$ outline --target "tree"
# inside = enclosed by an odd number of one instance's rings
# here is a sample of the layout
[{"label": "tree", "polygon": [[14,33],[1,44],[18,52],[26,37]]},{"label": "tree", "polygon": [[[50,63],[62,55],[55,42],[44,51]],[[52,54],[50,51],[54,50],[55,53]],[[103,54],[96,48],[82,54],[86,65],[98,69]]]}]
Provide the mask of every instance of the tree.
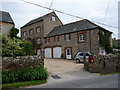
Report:
[{"label": "tree", "polygon": [[23,42],[21,40],[15,38],[8,40],[6,38],[6,42],[3,42],[2,45],[2,56],[13,56],[11,57],[21,56],[25,55],[23,51],[23,47],[22,47],[19,45]]},{"label": "tree", "polygon": [[21,56],[30,55],[34,55],[34,53],[32,47],[32,42],[28,41],[23,41],[19,39],[15,38],[11,38],[13,39],[3,39],[2,42],[3,42],[2,45],[2,56],[8,56],[12,57]]},{"label": "tree", "polygon": [[15,37],[15,38],[19,39],[21,38],[16,35],[19,33],[19,29],[15,28],[14,26],[11,30],[10,34],[11,38]]},{"label": "tree", "polygon": [[25,54],[26,55],[34,55],[35,53],[33,50],[33,43],[30,41],[23,41],[23,43],[21,43],[22,48],[23,46],[23,50]]}]

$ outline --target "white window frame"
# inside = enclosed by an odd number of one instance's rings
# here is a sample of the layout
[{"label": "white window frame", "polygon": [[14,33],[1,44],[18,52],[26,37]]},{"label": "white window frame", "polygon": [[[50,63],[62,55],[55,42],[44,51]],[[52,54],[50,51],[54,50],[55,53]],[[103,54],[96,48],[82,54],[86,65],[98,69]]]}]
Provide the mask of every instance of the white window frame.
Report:
[{"label": "white window frame", "polygon": [[54,21],[56,21],[56,17],[54,16],[50,16],[49,18],[49,22]]},{"label": "white window frame", "polygon": [[83,34],[79,34],[79,42],[84,42],[85,40],[85,35]]},{"label": "white window frame", "polygon": [[66,34],[65,37],[66,41],[70,41],[70,34]]},{"label": "white window frame", "polygon": [[56,17],[55,19],[55,16],[51,16],[51,20],[54,21],[55,21]]}]

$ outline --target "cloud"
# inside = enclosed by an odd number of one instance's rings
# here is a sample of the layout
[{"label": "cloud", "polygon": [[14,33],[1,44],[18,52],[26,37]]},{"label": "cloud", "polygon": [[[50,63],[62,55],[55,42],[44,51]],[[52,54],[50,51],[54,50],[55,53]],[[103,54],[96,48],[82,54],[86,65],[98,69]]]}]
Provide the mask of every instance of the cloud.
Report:
[{"label": "cloud", "polygon": [[[54,0],[52,7],[53,8],[57,10],[58,10],[75,15],[83,18],[93,20],[91,21],[103,22],[103,21],[105,14],[108,3],[109,0]],[[49,10],[44,9],[37,6],[31,5],[20,0],[2,0],[2,10],[9,11],[14,20],[16,24],[16,27],[19,28],[25,24],[26,23],[33,19],[43,15],[49,13]],[[118,13],[117,9],[118,1],[120,0],[111,0],[107,15],[106,14],[106,18],[105,23],[113,26],[117,26],[118,18]],[[66,15],[56,12],[59,17],[63,23],[67,23],[75,21],[80,20],[80,19]],[[50,7],[50,4],[52,0],[25,0],[27,1],[41,5],[48,7]],[[118,36],[116,32],[118,31],[118,29],[102,26],[114,32],[116,34],[113,36],[117,37]]]}]

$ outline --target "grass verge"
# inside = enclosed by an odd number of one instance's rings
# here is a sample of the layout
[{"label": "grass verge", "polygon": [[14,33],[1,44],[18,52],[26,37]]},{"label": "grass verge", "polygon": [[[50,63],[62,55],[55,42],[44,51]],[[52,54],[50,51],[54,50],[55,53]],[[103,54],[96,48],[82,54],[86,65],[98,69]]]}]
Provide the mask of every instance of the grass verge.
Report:
[{"label": "grass verge", "polygon": [[34,81],[30,81],[24,82],[12,83],[6,84],[2,84],[2,87],[3,89],[8,88],[18,88],[28,86],[34,85],[38,85],[43,84],[47,82],[47,80],[38,80]]},{"label": "grass verge", "polygon": [[120,72],[115,72],[117,73],[110,73],[104,74],[100,74],[101,76],[108,75],[116,74],[120,74]]}]

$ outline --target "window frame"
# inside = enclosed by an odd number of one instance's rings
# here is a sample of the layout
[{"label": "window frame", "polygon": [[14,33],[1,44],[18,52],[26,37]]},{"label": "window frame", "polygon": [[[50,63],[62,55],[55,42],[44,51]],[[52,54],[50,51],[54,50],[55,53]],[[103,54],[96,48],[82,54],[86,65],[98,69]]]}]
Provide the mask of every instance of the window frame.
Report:
[{"label": "window frame", "polygon": [[46,38],[45,39],[45,43],[50,43],[50,37]]},{"label": "window frame", "polygon": [[[37,27],[36,28],[36,33],[41,33],[40,32],[41,32],[41,26]],[[40,30],[39,32],[38,32],[38,27]]]},{"label": "window frame", "polygon": [[52,14],[49,18],[49,22],[54,21],[56,21],[56,17],[53,15]]},{"label": "window frame", "polygon": [[56,21],[56,17],[55,16],[51,16],[51,21]]},{"label": "window frame", "polygon": [[[41,38],[42,37],[37,37],[36,40],[36,43],[39,44],[42,43],[41,42]],[[39,42],[37,40],[40,39],[40,42],[39,40],[40,43],[37,43]]]},{"label": "window frame", "polygon": [[54,42],[56,42],[56,36],[54,36]]},{"label": "window frame", "polygon": [[[27,33],[25,30],[23,33],[23,37],[27,36]],[[24,34],[25,32],[26,34]]]},{"label": "window frame", "polygon": [[[32,29],[29,30],[29,35],[32,35],[34,34],[34,30]],[[32,34],[31,33],[32,30]]]},{"label": "window frame", "polygon": [[60,36],[57,36],[57,41],[60,41]]},{"label": "window frame", "polygon": [[65,39],[66,41],[70,41],[71,39],[71,34],[65,34]]},{"label": "window frame", "polygon": [[[85,33],[79,33],[78,36],[78,42],[81,42],[79,43],[84,42],[85,42]],[[82,35],[82,36],[81,37],[81,35]]]}]

